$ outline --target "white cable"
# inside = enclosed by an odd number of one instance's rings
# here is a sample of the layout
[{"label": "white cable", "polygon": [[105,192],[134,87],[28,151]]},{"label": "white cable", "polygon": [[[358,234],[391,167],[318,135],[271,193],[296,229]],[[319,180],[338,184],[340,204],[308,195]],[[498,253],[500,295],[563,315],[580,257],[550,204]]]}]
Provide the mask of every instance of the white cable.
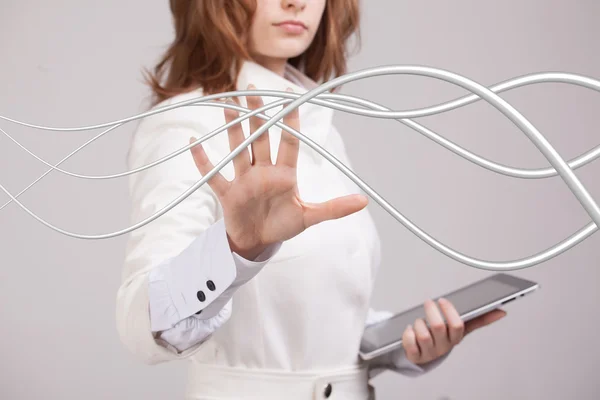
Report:
[{"label": "white cable", "polygon": [[[125,234],[159,217],[180,202],[209,179],[272,125],[276,125],[292,134],[319,153],[353,181],[390,214],[421,239],[437,250],[462,263],[477,268],[489,270],[513,270],[531,267],[558,255],[584,240],[597,230],[597,226],[600,221],[600,209],[571,170],[589,163],[600,155],[600,146],[573,160],[567,164],[552,147],[548,141],[521,114],[495,93],[530,84],[546,82],[559,82],[573,84],[600,92],[600,81],[580,75],[557,72],[540,73],[523,76],[496,85],[490,89],[455,73],[435,68],[408,65],[376,67],[344,75],[325,83],[302,95],[286,92],[260,90],[227,92],[197,98],[158,108],[136,116],[109,123],[86,127],[66,128],[43,127],[18,121],[0,115],[0,119],[38,129],[60,131],[78,131],[110,127],[71,153],[54,166],[41,159],[0,129],[7,136],[27,152],[51,168],[15,197],[0,184],[1,189],[11,198],[0,210],[12,201],[40,222],[54,230],[69,236],[85,239],[103,239]],[[287,113],[307,101],[319,105],[360,115],[378,118],[396,119],[464,158],[491,171],[518,178],[544,178],[559,174],[588,213],[593,221],[563,241],[544,251],[520,260],[498,262],[475,259],[458,252],[442,244],[415,225],[388,203],[341,162],[309,138],[279,122]],[[126,229],[108,234],[96,235],[81,235],[65,231],[48,223],[23,206],[16,198],[54,169],[65,174],[86,179],[108,179],[128,175],[151,167],[169,159],[223,131],[254,114],[267,122],[224,158],[208,173],[195,184],[163,208],[151,216]],[[147,165],[125,173],[103,176],[90,176],[71,173],[56,167],[81,149],[113,129],[127,122],[186,105],[211,106],[236,109],[246,114],[172,153]],[[506,116],[523,131],[555,168],[526,170],[503,166],[469,152],[408,118],[432,115],[467,105],[480,99],[486,100]],[[344,95],[322,93],[345,83],[374,76],[392,74],[422,75],[446,81],[471,90],[474,94],[453,101],[422,109],[406,111],[392,111],[373,102]],[[236,105],[211,101],[220,98],[247,95],[257,95],[283,98],[254,111]],[[290,103],[284,109],[271,118],[263,114],[267,109]],[[362,107],[347,106],[343,102],[357,104]]]}]

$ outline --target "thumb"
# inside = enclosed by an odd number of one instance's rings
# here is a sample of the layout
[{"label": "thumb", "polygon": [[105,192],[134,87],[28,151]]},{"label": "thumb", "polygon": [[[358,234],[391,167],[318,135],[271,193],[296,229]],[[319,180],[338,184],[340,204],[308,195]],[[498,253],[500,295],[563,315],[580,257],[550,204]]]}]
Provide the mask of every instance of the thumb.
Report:
[{"label": "thumb", "polygon": [[502,318],[506,315],[506,311],[500,309],[496,309],[491,311],[465,323],[465,335],[492,323],[497,321]]},{"label": "thumb", "polygon": [[366,196],[358,194],[354,194],[350,195],[344,196],[320,203],[303,203],[304,211],[304,223],[306,228],[328,220],[341,218],[361,210],[368,204],[368,199]]}]

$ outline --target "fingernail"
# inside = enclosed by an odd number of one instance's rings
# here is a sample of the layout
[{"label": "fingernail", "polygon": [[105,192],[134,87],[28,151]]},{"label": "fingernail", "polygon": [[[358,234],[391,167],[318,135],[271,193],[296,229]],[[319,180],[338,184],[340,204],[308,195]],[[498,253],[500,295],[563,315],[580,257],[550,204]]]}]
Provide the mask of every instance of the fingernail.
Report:
[{"label": "fingernail", "polygon": [[253,84],[249,84],[247,87],[247,89],[255,89],[256,88]]},{"label": "fingernail", "polygon": [[293,92],[293,89],[291,87],[287,87],[286,90],[288,92]]}]

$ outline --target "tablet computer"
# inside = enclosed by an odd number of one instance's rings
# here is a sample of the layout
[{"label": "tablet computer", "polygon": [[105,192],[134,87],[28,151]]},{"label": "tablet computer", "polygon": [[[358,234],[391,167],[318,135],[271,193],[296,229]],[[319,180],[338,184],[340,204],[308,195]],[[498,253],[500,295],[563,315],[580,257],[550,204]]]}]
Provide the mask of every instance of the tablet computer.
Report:
[{"label": "tablet computer", "polygon": [[[462,320],[467,321],[488,312],[525,295],[539,288],[538,283],[504,273],[499,273],[473,283],[442,296],[448,300],[454,305]],[[396,314],[390,318],[369,326],[364,331],[360,346],[359,355],[364,360],[369,360],[375,357],[400,347],[402,343],[402,336],[407,326],[414,323],[417,318],[423,318],[426,322],[424,306],[420,305],[403,312]]]}]

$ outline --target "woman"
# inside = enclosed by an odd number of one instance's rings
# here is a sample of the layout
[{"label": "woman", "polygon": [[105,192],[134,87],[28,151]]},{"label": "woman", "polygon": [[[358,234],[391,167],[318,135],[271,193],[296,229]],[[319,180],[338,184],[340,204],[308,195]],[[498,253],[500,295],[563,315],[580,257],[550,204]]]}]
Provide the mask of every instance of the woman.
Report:
[{"label": "woman", "polygon": [[[504,316],[504,311],[494,311],[464,325],[450,302],[444,300],[424,302],[430,329],[421,318],[403,332],[403,347],[365,364],[356,356],[364,327],[390,315],[369,309],[369,298],[380,260],[380,241],[367,207],[368,199],[353,182],[292,135],[274,126],[178,205],[158,219],[132,232],[127,245],[122,284],[117,295],[117,319],[120,336],[129,350],[149,365],[182,358],[191,361],[186,397],[196,399],[250,398],[272,399],[302,399],[325,398],[352,400],[375,398],[368,381],[377,371],[389,369],[411,376],[422,374],[441,362],[466,333]],[[321,81],[346,72],[346,42],[358,29],[358,0],[170,0],[177,36],[149,79],[157,105],[163,106],[213,93],[251,88],[305,92]],[[131,176],[132,221],[141,221],[166,206],[198,181],[264,121],[255,116],[161,164]],[[128,161],[131,169],[149,164],[181,148],[237,117],[237,112],[216,107],[181,107],[146,118],[139,124],[132,141]],[[307,103],[284,117],[283,123],[304,133],[351,168],[341,136],[331,124],[332,110]],[[239,98],[239,104],[254,110],[264,104],[260,97]]]}]

